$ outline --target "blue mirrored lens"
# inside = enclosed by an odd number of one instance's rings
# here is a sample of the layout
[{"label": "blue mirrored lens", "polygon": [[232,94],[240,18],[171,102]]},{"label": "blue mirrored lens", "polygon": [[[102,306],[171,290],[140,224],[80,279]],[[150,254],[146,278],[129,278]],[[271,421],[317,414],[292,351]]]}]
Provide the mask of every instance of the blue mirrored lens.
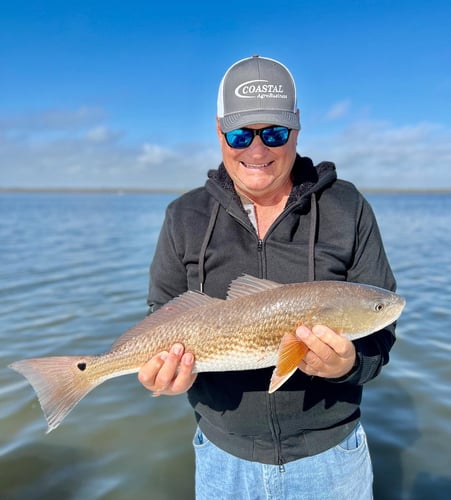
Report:
[{"label": "blue mirrored lens", "polygon": [[285,127],[271,127],[262,129],[260,135],[263,142],[266,146],[273,147],[277,147],[283,145],[288,141],[289,133],[289,129]]},{"label": "blue mirrored lens", "polygon": [[290,129],[280,126],[271,126],[260,129],[256,129],[242,128],[231,131],[224,134],[227,142],[230,147],[237,149],[243,149],[249,147],[256,135],[260,135],[263,144],[269,147],[278,147],[287,143],[290,133]]},{"label": "blue mirrored lens", "polygon": [[225,134],[226,139],[229,146],[233,148],[239,149],[248,147],[251,143],[253,139],[254,135],[253,131],[250,129],[237,129],[232,131]]}]

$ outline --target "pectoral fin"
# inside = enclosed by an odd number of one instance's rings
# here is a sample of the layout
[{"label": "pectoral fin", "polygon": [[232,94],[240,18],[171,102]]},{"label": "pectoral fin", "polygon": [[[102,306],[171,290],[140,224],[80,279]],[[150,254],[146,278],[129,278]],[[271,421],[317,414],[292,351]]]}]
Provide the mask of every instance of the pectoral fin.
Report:
[{"label": "pectoral fin", "polygon": [[308,350],[308,348],[294,333],[284,334],[280,343],[276,365],[272,375],[268,392],[271,393],[276,391],[282,384],[286,382],[297,369],[299,364]]}]

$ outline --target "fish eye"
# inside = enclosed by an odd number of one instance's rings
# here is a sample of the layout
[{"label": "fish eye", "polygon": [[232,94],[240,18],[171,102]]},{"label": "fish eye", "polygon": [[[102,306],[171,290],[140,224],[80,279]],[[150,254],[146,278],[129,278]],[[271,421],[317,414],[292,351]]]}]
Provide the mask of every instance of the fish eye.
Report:
[{"label": "fish eye", "polygon": [[376,304],[375,305],[374,310],[377,312],[381,312],[385,307],[384,303],[378,303]]}]

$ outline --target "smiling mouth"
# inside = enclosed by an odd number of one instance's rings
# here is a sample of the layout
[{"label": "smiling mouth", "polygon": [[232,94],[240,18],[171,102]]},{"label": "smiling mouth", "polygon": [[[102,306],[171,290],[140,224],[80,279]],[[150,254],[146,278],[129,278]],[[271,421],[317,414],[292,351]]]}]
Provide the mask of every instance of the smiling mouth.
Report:
[{"label": "smiling mouth", "polygon": [[245,168],[252,169],[261,169],[265,168],[269,166],[274,162],[272,161],[264,163],[257,164],[251,163],[247,163],[242,161],[240,162]]}]

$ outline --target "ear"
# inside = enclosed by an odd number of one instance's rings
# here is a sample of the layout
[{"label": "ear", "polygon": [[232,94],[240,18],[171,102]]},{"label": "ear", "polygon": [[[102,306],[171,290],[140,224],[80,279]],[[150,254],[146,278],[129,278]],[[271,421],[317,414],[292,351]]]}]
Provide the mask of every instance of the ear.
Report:
[{"label": "ear", "polygon": [[223,135],[221,129],[220,124],[219,117],[216,117],[216,129],[219,139]]},{"label": "ear", "polygon": [[297,144],[297,139],[299,134],[299,130],[293,129],[290,134],[290,140],[292,136],[294,140]]}]

